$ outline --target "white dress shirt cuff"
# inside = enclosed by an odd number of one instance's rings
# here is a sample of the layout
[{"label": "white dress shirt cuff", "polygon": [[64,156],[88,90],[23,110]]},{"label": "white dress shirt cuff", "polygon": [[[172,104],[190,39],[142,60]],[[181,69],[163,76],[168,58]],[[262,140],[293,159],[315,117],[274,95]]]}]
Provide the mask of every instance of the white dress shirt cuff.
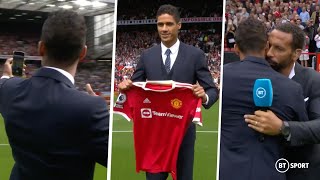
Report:
[{"label": "white dress shirt cuff", "polygon": [[291,138],[291,132],[288,137],[285,138],[287,142],[290,142]]},{"label": "white dress shirt cuff", "polygon": [[0,78],[3,79],[9,79],[11,77],[4,75]]},{"label": "white dress shirt cuff", "polygon": [[201,103],[204,105],[207,105],[209,101],[209,96],[206,94],[205,93],[207,101],[205,103]]}]

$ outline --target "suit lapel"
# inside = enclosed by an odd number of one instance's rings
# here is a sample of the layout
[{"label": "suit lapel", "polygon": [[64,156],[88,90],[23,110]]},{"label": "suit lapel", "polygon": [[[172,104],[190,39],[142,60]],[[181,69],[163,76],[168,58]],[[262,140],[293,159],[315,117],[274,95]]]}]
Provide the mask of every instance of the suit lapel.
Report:
[{"label": "suit lapel", "polygon": [[162,72],[160,72],[162,78],[163,77],[165,80],[168,74],[165,68],[162,57],[161,45],[158,45],[157,50],[156,48],[157,53],[156,51],[157,57],[156,55],[155,60],[156,66],[154,67],[159,67],[161,68],[154,68],[154,70],[158,70],[158,69]]},{"label": "suit lapel", "polygon": [[177,70],[174,69],[180,69],[178,68],[182,67],[183,64],[185,59],[185,55],[186,53],[184,52],[186,48],[185,49],[185,44],[181,42],[180,43],[177,57],[172,67],[170,73],[171,71],[174,75]]},{"label": "suit lapel", "polygon": [[309,91],[309,86],[307,85],[308,81],[306,78],[307,77],[306,75],[307,71],[304,70],[304,67],[297,63],[296,62],[295,69],[295,74],[292,79],[293,80],[301,85],[301,86],[303,90],[303,94],[305,98],[308,97]]},{"label": "suit lapel", "polygon": [[299,84],[303,85],[303,75],[302,77],[301,73],[303,69],[303,67],[298,63],[296,63],[295,66],[294,71],[295,69],[295,74],[292,79],[293,80],[299,83]]}]

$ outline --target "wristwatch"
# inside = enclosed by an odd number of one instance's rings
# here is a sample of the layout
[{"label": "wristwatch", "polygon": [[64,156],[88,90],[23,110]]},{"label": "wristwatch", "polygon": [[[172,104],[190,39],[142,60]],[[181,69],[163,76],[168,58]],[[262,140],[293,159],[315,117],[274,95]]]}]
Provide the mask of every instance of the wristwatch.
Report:
[{"label": "wristwatch", "polygon": [[287,121],[283,121],[282,125],[280,129],[281,134],[287,139],[289,137],[290,133],[290,127],[288,122]]}]

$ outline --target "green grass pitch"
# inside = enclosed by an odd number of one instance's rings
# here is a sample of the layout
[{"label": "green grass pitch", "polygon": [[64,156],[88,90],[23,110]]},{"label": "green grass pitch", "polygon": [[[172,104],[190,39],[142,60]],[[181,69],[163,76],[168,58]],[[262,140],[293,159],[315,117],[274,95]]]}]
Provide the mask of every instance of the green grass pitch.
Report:
[{"label": "green grass pitch", "polygon": [[[8,180],[10,176],[11,170],[13,166],[14,162],[12,155],[10,146],[8,145],[8,141],[4,126],[4,122],[2,116],[0,116],[0,180]],[[100,165],[101,164],[96,164],[96,166],[94,176],[94,180],[106,180],[107,174],[106,168]]]},{"label": "green grass pitch", "polygon": [[[202,113],[203,121],[203,127],[197,127],[197,135],[195,149],[194,176],[194,180],[216,180],[217,151],[218,133],[219,102],[217,102],[208,110],[203,109]],[[134,148],[133,143],[133,136],[132,132],[118,132],[121,131],[132,131],[132,123],[125,120],[122,116],[114,114],[113,119],[112,155],[111,176],[111,180],[141,180],[145,179],[145,172],[136,173],[135,170]],[[199,132],[201,131],[211,131],[209,132]]]}]

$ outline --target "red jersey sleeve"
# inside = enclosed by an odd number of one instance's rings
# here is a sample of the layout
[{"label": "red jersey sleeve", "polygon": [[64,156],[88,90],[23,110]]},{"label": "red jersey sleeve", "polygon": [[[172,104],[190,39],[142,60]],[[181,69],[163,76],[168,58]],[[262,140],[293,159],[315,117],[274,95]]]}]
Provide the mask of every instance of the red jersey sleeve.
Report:
[{"label": "red jersey sleeve", "polygon": [[198,102],[193,118],[192,122],[200,126],[202,126],[202,115],[201,111],[203,110],[201,110],[202,104],[202,100],[200,99],[199,98]]},{"label": "red jersey sleeve", "polygon": [[120,93],[114,106],[114,113],[117,114],[121,115],[129,121],[131,121],[133,118],[131,109],[130,104],[128,97],[126,93]]}]

